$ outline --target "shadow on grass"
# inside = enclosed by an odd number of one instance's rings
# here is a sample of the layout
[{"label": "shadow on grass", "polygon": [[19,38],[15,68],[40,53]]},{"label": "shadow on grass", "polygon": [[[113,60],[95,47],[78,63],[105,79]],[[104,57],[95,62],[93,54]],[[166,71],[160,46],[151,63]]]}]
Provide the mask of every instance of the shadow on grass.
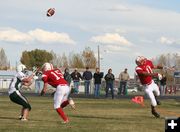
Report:
[{"label": "shadow on grass", "polygon": [[105,117],[99,116],[85,115],[68,115],[71,117],[79,118],[86,119],[84,118],[89,119],[95,119],[110,120],[124,120],[124,119],[128,121],[132,121],[135,120],[135,121],[140,118],[145,119],[145,118],[148,119],[153,119],[154,117],[150,115],[141,115],[143,116],[136,115],[138,116],[133,115],[132,117],[128,116],[120,117]]},{"label": "shadow on grass", "polygon": [[88,115],[90,116],[86,115],[69,115],[72,117],[81,118],[85,118],[96,119],[100,119],[113,120],[119,120],[123,118],[111,117],[106,117],[94,116]]},{"label": "shadow on grass", "polygon": [[4,117],[0,116],[0,119],[3,119],[8,120],[6,119],[15,120],[20,120],[18,118],[12,117]]},{"label": "shadow on grass", "polygon": [[[10,117],[0,116],[0,120],[13,120],[20,121],[20,119],[14,117]],[[29,121],[32,121],[35,122],[33,121],[38,122],[58,122],[54,120],[45,120],[41,119],[43,120],[39,119],[34,119],[30,118]]]}]

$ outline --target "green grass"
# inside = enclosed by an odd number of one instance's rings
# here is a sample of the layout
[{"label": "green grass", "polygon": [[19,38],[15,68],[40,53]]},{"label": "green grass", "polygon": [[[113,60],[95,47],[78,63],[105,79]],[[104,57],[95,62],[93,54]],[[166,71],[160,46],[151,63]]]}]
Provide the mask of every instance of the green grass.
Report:
[{"label": "green grass", "polygon": [[[29,101],[32,106],[32,111],[30,112],[29,121],[27,122],[23,122],[17,119],[20,111],[21,107],[11,102],[8,97],[0,96],[0,132],[46,132],[164,132],[164,127],[165,123],[164,118],[156,119],[151,115],[149,106],[149,102],[147,99],[145,102],[145,106],[144,108],[138,105],[133,103],[128,99],[117,99],[113,100],[109,99],[77,99],[79,98],[74,99],[76,103],[76,107],[77,107],[76,111],[71,110],[69,106],[65,110],[69,117],[71,122],[67,125],[61,124],[61,120],[58,115],[53,108],[53,97],[28,97]],[[173,100],[162,100],[163,105],[160,106],[159,110],[163,110],[162,116],[172,116],[180,114],[180,102]]]}]

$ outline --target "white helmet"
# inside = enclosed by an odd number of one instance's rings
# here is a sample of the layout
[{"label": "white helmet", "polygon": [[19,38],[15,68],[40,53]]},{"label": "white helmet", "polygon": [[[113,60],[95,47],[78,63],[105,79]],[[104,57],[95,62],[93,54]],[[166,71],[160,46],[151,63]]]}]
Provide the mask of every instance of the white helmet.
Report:
[{"label": "white helmet", "polygon": [[141,56],[138,56],[135,60],[136,64],[140,63],[142,60]]},{"label": "white helmet", "polygon": [[26,68],[26,66],[22,64],[21,64],[19,65],[18,65],[16,69],[18,73],[19,72],[24,72]]},{"label": "white helmet", "polygon": [[144,56],[138,56],[135,61],[137,65],[140,65],[144,63],[146,59]]},{"label": "white helmet", "polygon": [[44,63],[42,67],[42,71],[46,71],[53,70],[53,65],[50,63]]}]

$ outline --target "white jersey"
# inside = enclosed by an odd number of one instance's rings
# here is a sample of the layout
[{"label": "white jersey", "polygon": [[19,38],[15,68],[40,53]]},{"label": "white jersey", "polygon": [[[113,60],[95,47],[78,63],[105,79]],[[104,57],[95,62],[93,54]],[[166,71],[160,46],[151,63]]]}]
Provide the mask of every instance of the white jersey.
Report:
[{"label": "white jersey", "polygon": [[14,77],[13,79],[12,77],[11,84],[10,82],[8,93],[10,94],[17,90],[19,90],[20,86],[21,88],[22,82],[22,80],[27,76],[22,72],[17,72],[15,76]]}]

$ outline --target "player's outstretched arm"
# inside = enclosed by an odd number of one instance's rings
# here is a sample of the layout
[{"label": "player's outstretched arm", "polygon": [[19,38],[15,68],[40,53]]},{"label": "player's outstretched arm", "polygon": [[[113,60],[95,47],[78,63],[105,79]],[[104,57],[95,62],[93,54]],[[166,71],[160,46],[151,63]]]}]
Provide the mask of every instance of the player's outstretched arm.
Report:
[{"label": "player's outstretched arm", "polygon": [[29,86],[28,87],[32,84],[32,81],[27,82],[29,83],[25,82],[23,82],[24,87],[25,86]]},{"label": "player's outstretched arm", "polygon": [[154,66],[154,69],[163,69],[163,66],[161,65],[158,65]]},{"label": "player's outstretched arm", "polygon": [[143,72],[139,73],[139,75],[144,76],[148,76],[157,77],[158,75],[158,73],[150,73],[146,72]]},{"label": "player's outstretched arm", "polygon": [[27,77],[22,80],[23,85],[28,86],[30,86],[32,84],[32,80],[34,76],[34,74],[31,75]]},{"label": "player's outstretched arm", "polygon": [[175,71],[175,66],[170,67],[168,66],[156,65],[158,66],[154,66],[154,69],[160,69],[172,71]]}]

